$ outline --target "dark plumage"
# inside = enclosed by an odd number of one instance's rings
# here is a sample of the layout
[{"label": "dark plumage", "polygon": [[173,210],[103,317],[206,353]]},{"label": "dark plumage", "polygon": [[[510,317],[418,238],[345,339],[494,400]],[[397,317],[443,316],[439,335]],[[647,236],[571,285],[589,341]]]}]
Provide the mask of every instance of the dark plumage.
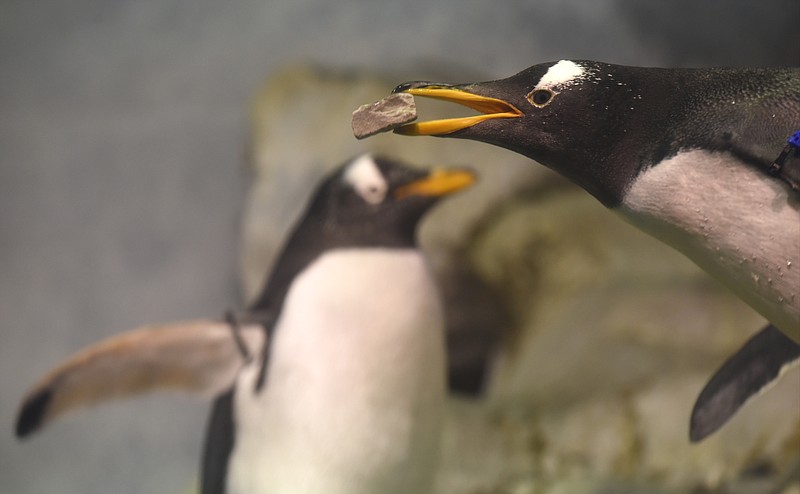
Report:
[{"label": "dark plumage", "polygon": [[27,436],[40,428],[44,420],[48,406],[52,398],[52,391],[48,388],[40,391],[25,400],[21,408],[21,413],[18,415],[15,429],[15,433],[18,438],[23,438]]}]

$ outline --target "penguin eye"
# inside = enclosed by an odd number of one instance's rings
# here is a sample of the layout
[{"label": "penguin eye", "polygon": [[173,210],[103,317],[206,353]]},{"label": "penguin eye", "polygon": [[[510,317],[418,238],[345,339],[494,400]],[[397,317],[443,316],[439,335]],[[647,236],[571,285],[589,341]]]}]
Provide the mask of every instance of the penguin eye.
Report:
[{"label": "penguin eye", "polygon": [[367,203],[372,204],[376,204],[381,203],[384,199],[386,195],[386,190],[380,186],[376,184],[371,184],[360,188],[358,193]]},{"label": "penguin eye", "polygon": [[552,99],[555,94],[551,90],[547,89],[537,89],[528,94],[527,98],[534,106],[539,107],[543,107],[547,105]]}]

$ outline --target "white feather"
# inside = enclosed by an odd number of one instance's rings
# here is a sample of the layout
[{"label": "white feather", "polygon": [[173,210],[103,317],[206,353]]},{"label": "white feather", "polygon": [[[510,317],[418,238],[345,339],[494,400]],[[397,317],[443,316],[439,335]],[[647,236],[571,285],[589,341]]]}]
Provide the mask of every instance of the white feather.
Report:
[{"label": "white feather", "polygon": [[552,89],[561,86],[567,85],[575,81],[581,80],[585,72],[584,68],[572,61],[568,60],[561,60],[549,68],[536,86],[536,89]]},{"label": "white feather", "polygon": [[266,385],[259,394],[254,392],[259,366],[254,364],[244,369],[237,384],[235,405],[237,436],[229,473],[229,494],[423,494],[430,491],[437,461],[445,386],[445,375],[442,310],[436,290],[421,253],[410,249],[354,249],[327,252],[298,276],[287,295],[270,356]]},{"label": "white feather", "polygon": [[777,180],[726,153],[695,150],[682,153],[643,172],[625,195],[620,212],[632,223],[678,249],[733,290],[740,297],[793,339],[800,342],[800,202],[795,194]]},{"label": "white feather", "polygon": [[377,204],[381,202],[385,199],[388,189],[388,185],[374,160],[368,153],[355,159],[347,168],[343,177],[345,182],[350,184],[365,201],[372,204]]}]

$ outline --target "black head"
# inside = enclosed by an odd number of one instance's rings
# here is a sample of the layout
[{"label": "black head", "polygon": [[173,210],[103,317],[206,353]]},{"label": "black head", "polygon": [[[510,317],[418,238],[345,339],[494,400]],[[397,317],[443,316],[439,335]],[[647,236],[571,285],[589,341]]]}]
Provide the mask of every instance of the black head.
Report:
[{"label": "black head", "polygon": [[364,155],[345,163],[321,183],[315,192],[305,212],[291,234],[260,297],[253,303],[253,308],[264,309],[272,306],[281,299],[290,282],[298,272],[324,252],[331,249],[369,247],[407,248],[416,246],[416,230],[422,216],[442,198],[469,186],[476,180],[474,174],[464,170],[418,170],[389,159]]},{"label": "black head", "polygon": [[474,174],[463,170],[431,171],[415,169],[386,158],[363,155],[343,165],[319,186],[297,230],[305,228],[313,230],[319,244],[327,247],[368,246],[403,247],[415,245],[415,231],[422,216],[443,197],[471,185],[474,181]]}]

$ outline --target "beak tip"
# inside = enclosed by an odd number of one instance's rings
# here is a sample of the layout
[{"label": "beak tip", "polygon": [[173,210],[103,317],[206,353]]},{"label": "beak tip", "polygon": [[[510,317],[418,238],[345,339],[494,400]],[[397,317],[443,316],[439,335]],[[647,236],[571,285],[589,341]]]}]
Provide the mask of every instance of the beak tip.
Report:
[{"label": "beak tip", "polygon": [[424,88],[429,88],[433,87],[438,88],[447,88],[453,86],[449,84],[436,83],[428,81],[408,81],[410,82],[405,82],[398,85],[392,90],[392,93],[399,93],[408,92],[415,89]]},{"label": "beak tip", "polygon": [[398,85],[390,92],[393,94],[402,93],[407,91],[407,90],[411,88],[411,82],[406,82]]},{"label": "beak tip", "polygon": [[408,136],[412,136],[416,135],[412,130],[413,124],[408,124],[403,126],[395,128],[392,132],[398,135]]}]

